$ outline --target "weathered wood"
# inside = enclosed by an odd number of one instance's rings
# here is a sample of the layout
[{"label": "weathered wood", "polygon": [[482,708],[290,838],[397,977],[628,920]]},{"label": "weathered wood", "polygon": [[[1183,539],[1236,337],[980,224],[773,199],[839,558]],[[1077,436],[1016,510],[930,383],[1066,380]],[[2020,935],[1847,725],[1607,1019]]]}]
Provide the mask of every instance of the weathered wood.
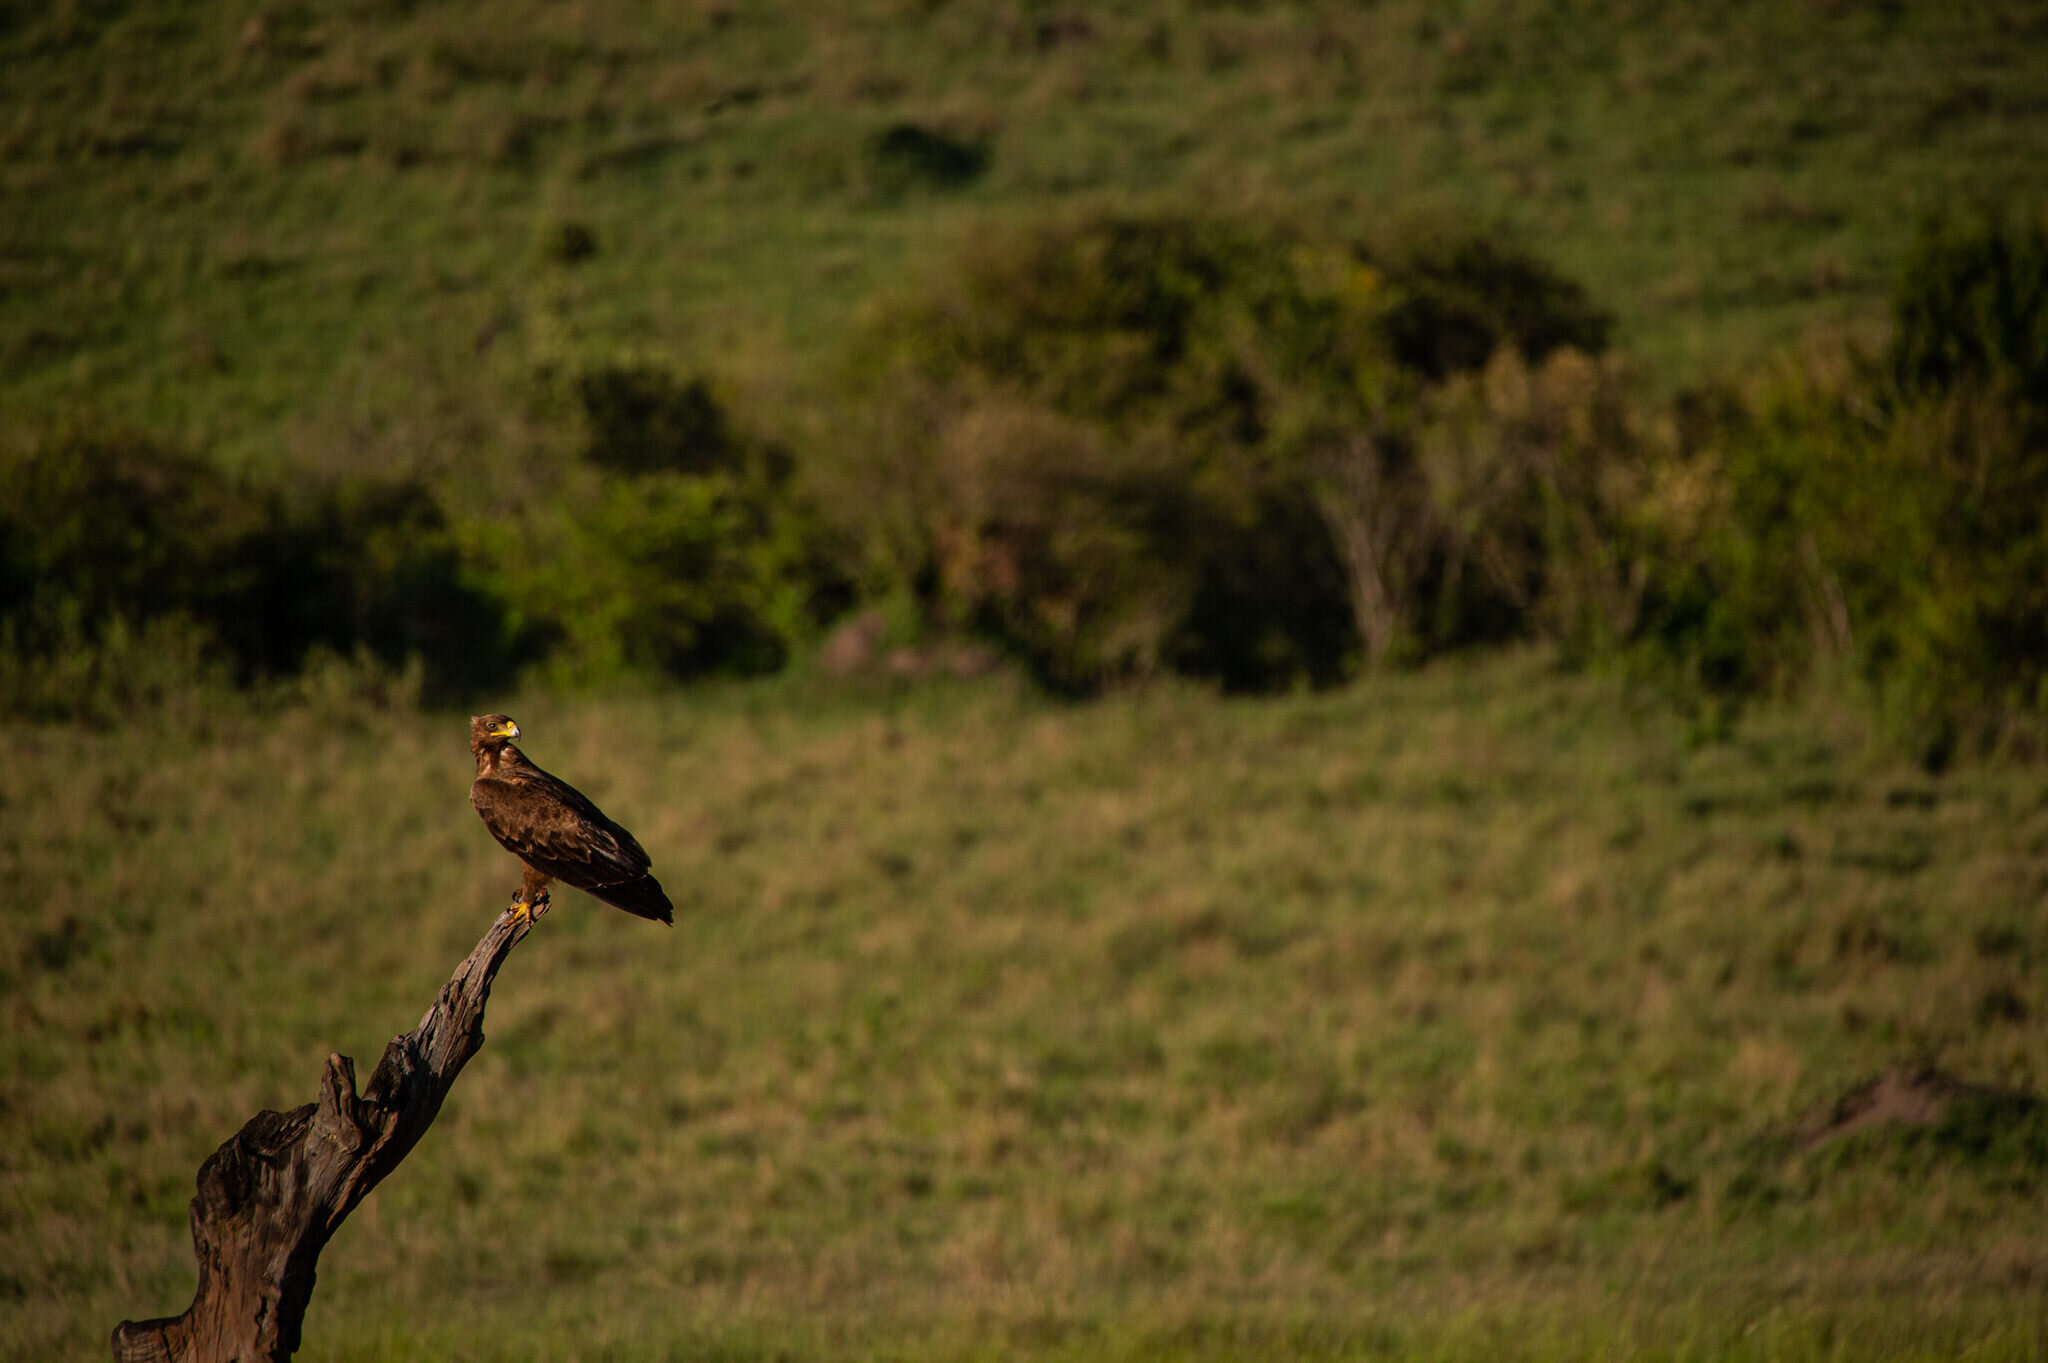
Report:
[{"label": "weathered wood", "polygon": [[482,1020],[490,986],[503,960],[531,928],[531,919],[508,912],[500,916],[449,980],[416,1029],[391,1041],[362,1095],[357,1097],[353,1060],[331,1053],[316,1102],[286,1112],[262,1111],[202,1164],[190,1212],[200,1278],[193,1303],[180,1317],[124,1322],[111,1335],[118,1363],[284,1363],[297,1349],[319,1254],[339,1226],[369,1192],[402,1161],[429,1127],[465,1063],[483,1044]]}]

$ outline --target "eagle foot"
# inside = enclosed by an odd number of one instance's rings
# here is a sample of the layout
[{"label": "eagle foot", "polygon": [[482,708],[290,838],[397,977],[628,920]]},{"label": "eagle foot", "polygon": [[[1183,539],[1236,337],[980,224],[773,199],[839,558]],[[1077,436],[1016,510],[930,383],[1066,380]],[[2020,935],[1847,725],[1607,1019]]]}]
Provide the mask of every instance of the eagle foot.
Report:
[{"label": "eagle foot", "polygon": [[524,919],[531,922],[545,915],[551,903],[550,894],[545,890],[540,891],[529,899],[523,889],[515,893],[510,908],[515,920]]}]

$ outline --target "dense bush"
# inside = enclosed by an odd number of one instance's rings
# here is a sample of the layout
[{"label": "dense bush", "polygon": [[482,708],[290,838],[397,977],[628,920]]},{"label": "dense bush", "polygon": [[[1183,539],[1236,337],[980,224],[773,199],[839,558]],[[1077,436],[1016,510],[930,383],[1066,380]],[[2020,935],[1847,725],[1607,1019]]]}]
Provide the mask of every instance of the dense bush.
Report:
[{"label": "dense bush", "polygon": [[1101,214],[975,237],[922,291],[879,308],[856,339],[850,371],[860,419],[807,465],[733,416],[708,378],[646,361],[552,365],[544,375],[548,461],[509,503],[452,516],[442,491],[408,478],[260,485],[145,437],[67,434],[0,459],[0,703],[27,713],[112,715],[197,675],[251,681],[321,666],[411,668],[428,700],[460,700],[542,662],[558,682],[774,671],[859,594],[912,599],[932,619],[1000,640],[1047,686],[1070,693],[1165,670],[1248,690],[1333,683],[1360,667],[1537,637],[1582,660],[1627,652],[1725,715],[1749,696],[1790,693],[1824,671],[1859,676],[1931,762],[1986,742],[2048,738],[2048,230],[1988,221],[1930,228],[1903,270],[1888,349],[1785,369],[1761,383],[1646,404],[1623,363],[1599,353],[1608,323],[1582,292],[1535,259],[1482,237],[1448,237],[1381,249],[1189,214]]},{"label": "dense bush", "polygon": [[851,524],[880,520],[897,580],[921,588],[934,610],[994,634],[1052,685],[1079,691],[1119,676],[1173,669],[1252,689],[1337,679],[1356,666],[1523,638],[1547,638],[1582,659],[1634,648],[1715,708],[1804,686],[1820,671],[1860,674],[1925,755],[2042,729],[2048,700],[2048,232],[1992,222],[1930,228],[1903,270],[1887,352],[1787,370],[1749,389],[1688,393],[1660,411],[1633,390],[1625,367],[1599,355],[1608,323],[1580,291],[1537,261],[1484,238],[1448,238],[1377,250],[1201,217],[1104,215],[975,239],[927,292],[885,313],[860,340],[860,373],[883,441],[866,466]]},{"label": "dense bush", "polygon": [[0,610],[15,650],[32,654],[49,652],[68,636],[95,631],[112,621],[181,617],[218,636],[247,668],[270,666],[283,646],[290,606],[269,589],[277,567],[297,554],[277,498],[229,479],[204,461],[138,437],[69,437],[53,439],[0,465]]},{"label": "dense bush", "polygon": [[2023,737],[2035,742],[2048,711],[2048,328],[2048,234],[1993,222],[1931,227],[1901,273],[1891,345],[1880,359],[1796,372],[1773,381],[1718,433],[1717,510],[1693,555],[1669,565],[1646,612],[1644,637],[1709,694],[1727,697],[1791,690],[1834,661],[1862,676],[1929,761],[1944,761],[1957,747]]},{"label": "dense bush", "polygon": [[1442,385],[1508,351],[1538,360],[1571,343],[1597,348],[1607,324],[1580,291],[1535,259],[1483,239],[1449,238],[1385,252],[1199,216],[1107,214],[977,238],[925,293],[886,312],[858,342],[858,377],[877,414],[878,447],[838,501],[844,521],[861,524],[872,488],[896,503],[881,513],[898,580],[923,586],[935,607],[1004,639],[1046,681],[1068,690],[1168,667],[1248,689],[1335,681],[1365,661],[1545,629],[1546,561],[1539,550],[1513,585],[1461,573],[1474,548],[1505,544],[1493,520],[1541,520],[1538,502],[1581,490],[1568,478],[1525,472],[1510,495],[1451,508],[1421,442]]},{"label": "dense bush", "polygon": [[2048,415],[2048,225],[2039,221],[2020,225],[1983,220],[1939,220],[1925,229],[1903,268],[1894,301],[1895,333],[1887,359],[1900,391],[1910,395],[1945,394],[1961,386],[1989,384],[2029,408],[2034,419]]},{"label": "dense bush", "polygon": [[[419,660],[423,701],[430,704],[462,702],[508,682],[517,666],[521,641],[511,626],[505,604],[464,557],[452,519],[432,490],[419,481],[354,479],[305,490],[291,509],[289,522],[304,561],[297,591],[289,593],[306,639],[345,654],[362,648],[389,666]],[[280,667],[297,660],[295,653],[278,661]]]},{"label": "dense bush", "polygon": [[[935,607],[1006,641],[1047,684],[1071,690],[1181,662],[1230,675],[1264,658],[1275,682],[1300,672],[1337,673],[1346,639],[1306,638],[1263,605],[1285,599],[1316,611],[1333,597],[1342,620],[1342,584],[1321,537],[1275,536],[1267,556],[1272,577],[1249,603],[1228,585],[1247,528],[1261,521],[1303,521],[1301,497],[1258,466],[1276,394],[1253,368],[1264,361],[1255,311],[1286,306],[1283,248],[1212,223],[1161,218],[1104,220],[971,242],[950,278],[884,317],[859,345],[870,395],[896,410],[876,423],[887,444],[855,489],[908,500],[897,575],[927,588]],[[1227,649],[1199,628],[1204,618],[1243,638]],[[857,525],[859,505],[840,508]]]},{"label": "dense bush", "polygon": [[436,489],[419,480],[347,478],[268,485],[230,477],[209,461],[140,436],[57,435],[0,463],[0,704],[17,713],[105,718],[199,680],[253,682],[289,677],[309,664],[413,670],[423,701],[454,704],[508,683],[522,665],[546,662],[560,681],[591,681],[629,671],[672,677],[773,671],[850,598],[825,553],[819,524],[795,491],[789,454],[740,431],[704,381],[639,364],[587,367],[567,385],[578,461],[543,478],[513,505],[455,518]]},{"label": "dense bush", "polygon": [[581,460],[514,518],[469,527],[471,543],[526,634],[530,656],[565,683],[589,682],[631,672],[680,679],[716,672],[751,675],[772,671],[848,601],[847,589],[821,547],[820,527],[794,485],[792,460],[784,448],[742,432],[703,377],[682,375],[659,363],[633,362],[579,367],[565,384]]},{"label": "dense bush", "polygon": [[1332,681],[1358,666],[1523,638],[1549,639],[1581,659],[1633,648],[1717,708],[1803,686],[1819,671],[1854,670],[1930,759],[2048,720],[2048,234],[1985,222],[1931,229],[1902,272],[1892,344],[1882,356],[1790,370],[1746,391],[1691,392],[1660,411],[1633,390],[1625,367],[1599,355],[1608,322],[1580,291],[1536,260],[1482,237],[1443,238],[1376,250],[1209,218],[1099,215],[975,239],[926,292],[885,312],[860,339],[858,366],[879,443],[836,503],[844,525],[882,527],[880,557],[937,612],[994,634],[1053,686],[1080,691],[1120,676],[1175,669],[1248,689]]},{"label": "dense bush", "polygon": [[1483,371],[1457,376],[1424,394],[1415,423],[1415,462],[1431,527],[1413,626],[1426,647],[1436,650],[1535,636],[1550,640],[1578,659],[1610,651],[1637,632],[1643,599],[1658,568],[1669,556],[1672,533],[1658,518],[1661,508],[1686,500],[1691,484],[1680,450],[1650,422],[1624,363],[1561,347],[1532,365],[1515,346],[1501,346]]},{"label": "dense bush", "polygon": [[[204,460],[138,436],[71,435],[52,438],[0,463],[0,627],[8,660],[9,708],[49,714],[102,710],[137,676],[157,690],[175,681],[169,674],[222,667],[242,682],[290,673],[316,648],[350,657],[361,649],[395,667],[417,658],[428,697],[454,699],[503,677],[511,660],[502,608],[466,574],[445,515],[426,489],[408,482],[340,482],[288,498],[283,491],[232,478]],[[59,677],[97,677],[105,686],[77,688],[54,683]]]}]

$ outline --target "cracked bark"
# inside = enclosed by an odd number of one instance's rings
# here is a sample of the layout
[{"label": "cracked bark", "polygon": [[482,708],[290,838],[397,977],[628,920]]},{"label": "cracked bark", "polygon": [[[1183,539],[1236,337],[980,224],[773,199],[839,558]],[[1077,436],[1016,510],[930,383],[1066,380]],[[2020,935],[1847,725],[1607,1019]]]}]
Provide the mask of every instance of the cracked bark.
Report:
[{"label": "cracked bark", "polygon": [[492,981],[506,956],[531,929],[531,921],[506,912],[500,916],[454,973],[414,1031],[392,1039],[360,1097],[351,1058],[331,1053],[321,1080],[318,1101],[286,1112],[261,1111],[201,1165],[190,1217],[200,1276],[194,1302],[180,1316],[120,1323],[111,1338],[116,1363],[282,1363],[298,1349],[319,1255],[336,1230],[367,1194],[403,1160],[430,1126],[463,1066],[483,1045],[482,1019]]}]

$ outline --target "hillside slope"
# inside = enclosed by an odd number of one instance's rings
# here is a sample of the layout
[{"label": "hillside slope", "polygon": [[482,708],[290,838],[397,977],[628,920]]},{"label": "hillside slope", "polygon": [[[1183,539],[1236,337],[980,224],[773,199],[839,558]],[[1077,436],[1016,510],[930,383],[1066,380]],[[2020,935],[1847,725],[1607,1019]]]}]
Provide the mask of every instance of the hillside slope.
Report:
[{"label": "hillside slope", "polygon": [[1979,198],[2037,204],[2048,196],[2048,18],[2039,7],[1738,3],[1712,15],[1661,0],[1332,6],[938,4],[589,6],[510,0],[487,5],[191,2],[8,7],[0,30],[0,407],[13,427],[92,415],[255,463],[472,465],[509,443],[500,418],[564,346],[674,354],[804,392],[811,362],[836,350],[851,312],[987,214],[1010,219],[1105,195],[1307,218],[1349,233],[1443,214],[1504,221],[1589,284],[1666,384],[1743,364],[1816,329],[1869,327],[1918,216]]}]

